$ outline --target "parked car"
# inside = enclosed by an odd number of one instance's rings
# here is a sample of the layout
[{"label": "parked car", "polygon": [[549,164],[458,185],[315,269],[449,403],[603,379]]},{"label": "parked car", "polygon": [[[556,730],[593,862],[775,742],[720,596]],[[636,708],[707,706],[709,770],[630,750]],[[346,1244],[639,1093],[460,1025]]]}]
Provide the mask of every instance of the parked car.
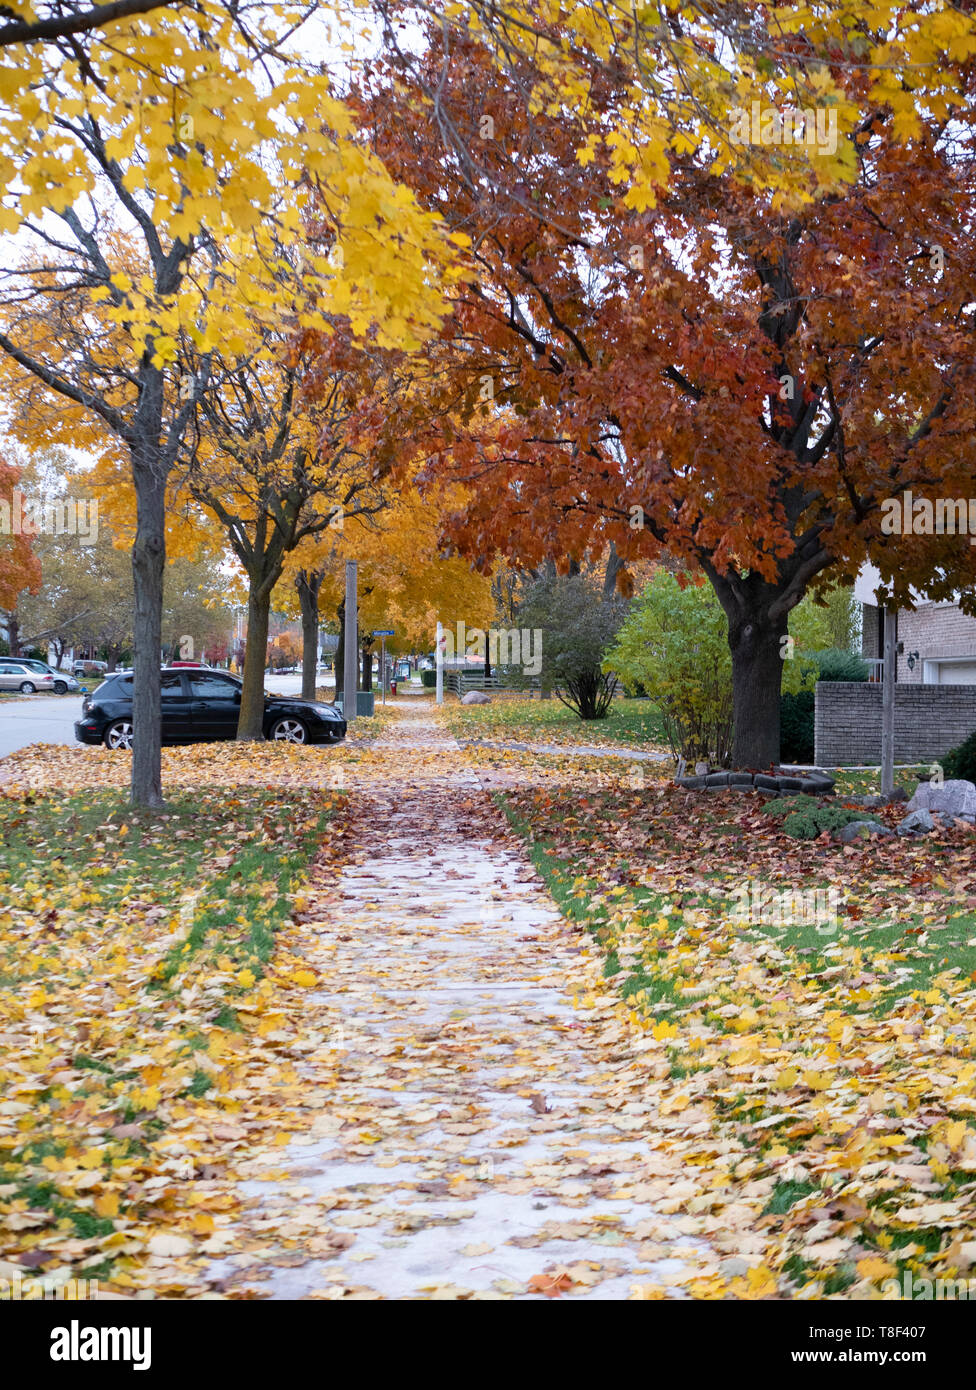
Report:
[{"label": "parked car", "polygon": [[108,667],[106,662],[96,660],[80,659],[73,662],[72,673],[76,678],[88,678],[97,677],[107,672]]},{"label": "parked car", "polygon": [[[228,673],[216,670],[163,668],[161,672],[162,690],[162,739],[168,743],[232,739],[236,736],[241,700],[241,681]],[[85,743],[101,743],[112,749],[131,748],[133,736],[132,713],[133,672],[129,671],[112,673],[93,694],[83,698],[81,719],[74,724],[76,740]],[[327,704],[290,697],[266,695],[262,730],[266,739],[300,744],[338,742],[345,737],[347,725],[340,712]]]},{"label": "parked car", "polygon": [[[44,690],[60,695],[80,689],[78,682],[71,676],[54,670],[41,660],[30,658],[13,658],[5,657],[0,659],[0,689],[19,689],[24,695]],[[19,679],[7,681],[2,678],[12,673]]]}]

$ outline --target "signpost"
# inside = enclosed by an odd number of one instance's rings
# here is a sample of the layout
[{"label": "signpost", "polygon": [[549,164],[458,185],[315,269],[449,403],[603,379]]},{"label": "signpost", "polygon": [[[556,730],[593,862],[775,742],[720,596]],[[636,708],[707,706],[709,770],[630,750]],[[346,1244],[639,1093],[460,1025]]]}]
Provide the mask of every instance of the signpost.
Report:
[{"label": "signpost", "polygon": [[347,561],[345,569],[345,616],[343,716],[348,726],[357,718],[358,652],[357,561]]},{"label": "signpost", "polygon": [[387,673],[385,650],[385,640],[386,636],[393,636],[396,630],[373,630],[372,635],[381,637],[381,667],[382,697],[381,702],[385,707],[386,699]]}]

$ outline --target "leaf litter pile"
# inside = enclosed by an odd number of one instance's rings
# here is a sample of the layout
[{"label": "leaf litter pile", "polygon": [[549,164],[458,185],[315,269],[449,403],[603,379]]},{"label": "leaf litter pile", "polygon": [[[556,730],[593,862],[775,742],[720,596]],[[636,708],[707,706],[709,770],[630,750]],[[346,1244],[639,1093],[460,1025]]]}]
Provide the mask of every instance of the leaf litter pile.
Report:
[{"label": "leaf litter pile", "polygon": [[[334,750],[230,746],[166,749],[167,817],[145,825],[123,805],[129,755],[34,747],[7,759],[0,809],[0,1021],[0,1276],[17,1269],[59,1280],[86,1275],[117,1295],[379,1297],[876,1297],[888,1278],[969,1278],[974,1271],[976,844],[969,830],[841,845],[790,840],[752,795],[691,796],[626,763],[461,749],[418,708]],[[832,890],[833,921],[812,923],[765,911],[773,893]]]},{"label": "leaf litter pile", "polygon": [[[225,747],[167,751],[171,787],[206,784],[191,794],[174,788],[165,815],[142,822],[116,790],[75,789],[95,760],[61,756],[75,750],[31,749],[11,760],[20,778],[0,795],[0,1245],[0,1273],[44,1275],[56,1285],[74,1277],[98,1278],[102,1290],[177,1289],[187,1282],[174,1263],[189,1252],[219,1252],[239,1204],[228,1164],[252,1131],[287,1134],[289,1070],[281,1052],[300,1032],[302,998],[312,982],[291,959],[287,928],[296,892],[313,856],[340,852],[343,797],[329,789],[294,786],[296,763],[290,751]],[[99,784],[111,783],[124,755],[109,755]],[[270,755],[279,786],[261,786]],[[39,765],[46,769],[47,791],[32,790]],[[229,786],[214,786],[223,764]]]},{"label": "leaf litter pile", "polygon": [[[695,1296],[878,1298],[889,1279],[969,1279],[976,1274],[976,839],[964,826],[922,838],[877,838],[851,845],[789,839],[752,794],[723,793],[703,798],[662,783],[642,788],[532,788],[497,795],[565,914],[598,941],[620,1028],[640,1040],[660,1148],[681,1161],[672,1194],[684,1197],[694,1235],[738,1227],[740,1273],[686,1284]],[[802,909],[798,891],[830,910],[818,916]]]}]

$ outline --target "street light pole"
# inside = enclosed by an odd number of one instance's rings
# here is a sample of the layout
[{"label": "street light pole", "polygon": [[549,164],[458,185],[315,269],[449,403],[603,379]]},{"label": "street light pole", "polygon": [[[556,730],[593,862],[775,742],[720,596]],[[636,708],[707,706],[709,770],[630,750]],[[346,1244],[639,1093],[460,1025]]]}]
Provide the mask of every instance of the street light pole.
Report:
[{"label": "street light pole", "polygon": [[348,726],[357,717],[358,660],[357,561],[351,560],[346,562],[345,575],[345,616],[343,716]]},{"label": "street light pole", "polygon": [[435,703],[439,705],[443,704],[443,634],[442,623],[438,620],[436,632],[436,680]]},{"label": "street light pole", "polygon": [[886,605],[884,610],[882,720],[881,755],[881,795],[890,798],[894,787],[894,744],[895,712],[896,610]]}]

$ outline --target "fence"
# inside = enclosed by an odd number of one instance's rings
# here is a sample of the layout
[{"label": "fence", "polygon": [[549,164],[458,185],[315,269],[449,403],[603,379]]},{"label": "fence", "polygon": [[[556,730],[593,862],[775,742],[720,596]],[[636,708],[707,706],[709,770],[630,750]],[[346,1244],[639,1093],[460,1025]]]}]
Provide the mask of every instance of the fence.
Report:
[{"label": "fence", "polygon": [[472,690],[479,690],[489,694],[511,694],[531,697],[532,692],[540,690],[540,677],[528,677],[528,687],[516,689],[506,682],[505,677],[496,675],[485,676],[483,670],[461,670],[449,671],[445,670],[443,684],[445,693],[454,693],[459,699]]},{"label": "fence", "polygon": [[[976,728],[976,685],[953,685],[947,686],[895,683],[895,761],[899,763],[921,763],[940,759],[951,749],[963,742]],[[881,752],[882,684],[873,682],[818,682],[815,691],[815,760],[818,766],[829,767],[850,764],[880,764]]]}]

